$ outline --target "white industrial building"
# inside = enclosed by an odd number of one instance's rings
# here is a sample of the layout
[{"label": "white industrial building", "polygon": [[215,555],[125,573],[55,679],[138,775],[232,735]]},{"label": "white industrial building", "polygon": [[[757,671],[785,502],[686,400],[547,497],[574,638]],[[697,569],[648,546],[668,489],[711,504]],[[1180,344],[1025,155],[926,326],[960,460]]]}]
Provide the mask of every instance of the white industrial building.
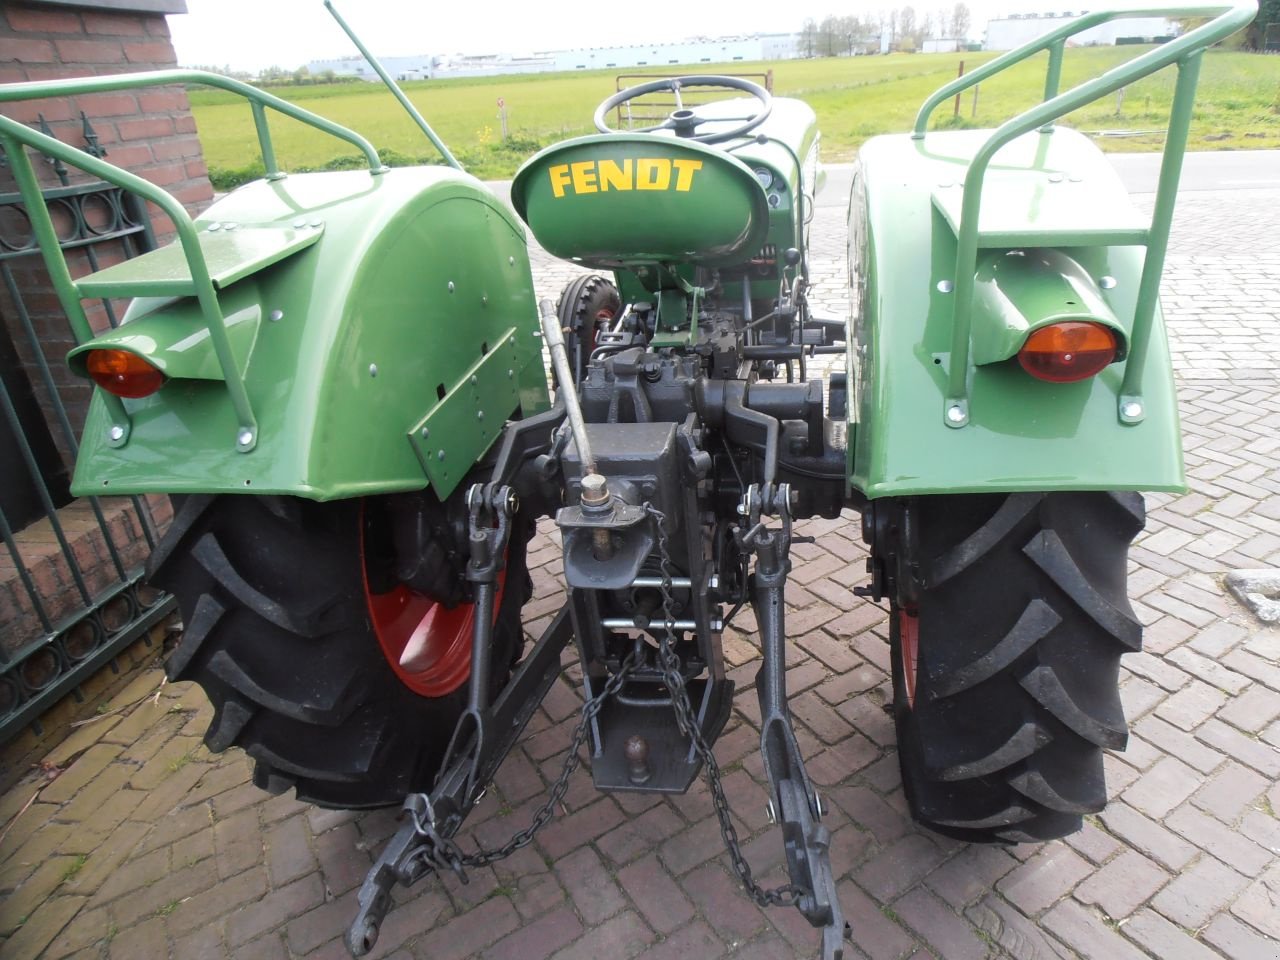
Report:
[{"label": "white industrial building", "polygon": [[[1029,42],[1073,20],[1087,11],[1082,10],[1073,12],[1013,14],[988,21],[984,49],[996,51],[1009,50]],[[1159,17],[1138,17],[1112,20],[1084,31],[1071,38],[1069,44],[1083,46],[1115,45],[1120,42],[1160,42],[1177,35],[1177,26],[1173,21]]]},{"label": "white industrial building", "polygon": [[[519,73],[623,68],[778,60],[797,57],[796,34],[783,33],[717,38],[699,38],[676,42],[538,52],[526,56],[498,54],[441,56],[429,54],[380,58],[390,74],[401,80],[486,76]],[[335,76],[377,80],[377,74],[361,56],[346,57],[311,61],[307,68],[313,77],[332,71]]]}]

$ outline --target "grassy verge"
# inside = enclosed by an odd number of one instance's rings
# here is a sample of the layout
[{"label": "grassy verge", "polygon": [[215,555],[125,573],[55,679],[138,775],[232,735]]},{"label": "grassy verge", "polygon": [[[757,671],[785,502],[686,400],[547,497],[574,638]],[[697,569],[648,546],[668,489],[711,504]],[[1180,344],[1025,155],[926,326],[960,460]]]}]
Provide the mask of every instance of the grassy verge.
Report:
[{"label": "grassy verge", "polygon": [[[614,91],[616,70],[407,83],[406,92],[469,171],[483,178],[507,177],[534,151],[559,140],[592,131],[591,116],[596,104]],[[917,107],[931,91],[955,76],[961,59],[969,70],[993,55],[969,53],[823,59],[685,68],[695,72],[754,72],[773,69],[775,94],[805,99],[817,111],[827,160],[848,160],[867,137],[909,129]],[[1204,59],[1190,149],[1280,147],[1280,58],[1215,50]],[[380,84],[280,88],[276,93],[364,134],[392,164],[434,162],[433,150]],[[1161,146],[1175,77],[1167,69],[1071,115],[1066,122],[1082,130],[1122,132],[1100,140],[1107,150],[1154,150]],[[214,184],[222,190],[262,174],[260,162],[245,163],[258,152],[249,108],[231,94],[196,89],[190,97]],[[1043,55],[1011,69],[982,85],[975,105],[971,93],[963,94],[958,117],[947,103],[936,112],[940,124],[958,127],[991,127],[1037,102],[1043,83]],[[360,165],[346,145],[289,119],[273,115],[271,124],[278,157],[288,170],[324,169]],[[1137,46],[1069,50],[1064,67],[1063,88],[1097,75],[1144,50]],[[496,98],[506,101],[510,132],[506,142],[499,137]]]}]

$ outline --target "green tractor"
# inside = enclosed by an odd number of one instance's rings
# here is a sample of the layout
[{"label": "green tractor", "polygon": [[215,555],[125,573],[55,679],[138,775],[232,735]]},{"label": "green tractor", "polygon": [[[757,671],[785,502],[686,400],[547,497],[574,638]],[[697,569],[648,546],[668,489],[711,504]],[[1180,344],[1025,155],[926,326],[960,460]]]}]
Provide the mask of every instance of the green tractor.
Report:
[{"label": "green tractor", "polygon": [[[819,182],[817,118],[808,106],[732,76],[660,78],[609,97],[595,113],[599,134],[562,142],[529,159],[513,180],[511,204],[545,249],[588,270],[553,304],[536,304],[524,231],[515,214],[461,169],[416,113],[449,165],[388,170],[359,135],[231,79],[186,70],[0,87],[0,101],[188,81],[242,93],[255,111],[267,174],[191,220],[176,201],[145,181],[2,117],[0,136],[58,291],[81,341],[68,362],[97,385],[72,489],[78,494],[170,493],[177,516],[149,563],[152,581],[177,595],[185,626],[167,672],[201,684],[216,709],[205,742],[248,752],[261,788],[342,809],[402,804],[406,817],[367,877],[347,943],[357,956],[373,948],[395,884],[490,863],[529,843],[563,796],[584,746],[599,790],[681,793],[703,772],[736,873],[757,904],[793,904],[820,931],[823,958],[840,958],[847,935],[828,851],[830,835],[787,710],[785,590],[798,521],[857,509],[870,553],[864,596],[888,603],[898,757],[912,814],[931,829],[968,842],[1042,841],[1070,833],[1106,803],[1102,752],[1127,740],[1117,684],[1120,655],[1140,648],[1141,627],[1126,598],[1126,550],[1145,522],[1140,491],[1184,487],[1173,381],[1157,294],[1202,51],[1250,21],[1253,1],[1197,10],[1217,18],[1065,94],[1057,89],[1067,39],[1120,13],[1092,13],[949,84],[925,102],[912,134],[872,139],[860,153],[848,212],[852,317],[831,320],[810,313],[807,227]],[[132,190],[169,214],[179,237],[171,246],[76,280],[67,272],[25,146]],[[721,633],[748,604],[758,625],[760,732],[770,818],[781,827],[789,883],[764,890],[742,854],[712,749],[733,705]],[[568,644],[575,644],[585,703],[561,774],[528,827],[496,849],[466,850],[454,838],[557,675]],[[1179,76],[1153,218],[1139,217],[1098,150],[1058,118],[1159,68],[1176,64]],[[1043,50],[1049,60],[1043,102],[992,131],[928,132],[931,109],[961,90]],[[285,176],[271,150],[267,108],[355,144],[369,169]],[[531,590],[525,552],[539,518],[554,518],[562,543],[566,603],[527,650],[520,615]],[[125,323],[93,337],[82,298],[132,298]],[[612,129],[608,122],[659,91],[675,106],[650,128]]]}]

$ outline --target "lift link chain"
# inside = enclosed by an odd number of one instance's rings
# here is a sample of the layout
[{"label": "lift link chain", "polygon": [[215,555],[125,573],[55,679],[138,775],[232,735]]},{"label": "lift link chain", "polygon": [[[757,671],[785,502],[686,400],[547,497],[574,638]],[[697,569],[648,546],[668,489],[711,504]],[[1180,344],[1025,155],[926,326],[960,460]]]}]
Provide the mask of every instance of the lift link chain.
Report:
[{"label": "lift link chain", "polygon": [[674,619],[671,589],[672,575],[665,515],[647,501],[643,508],[655,522],[662,579],[660,587],[665,630],[659,640],[659,655],[663,679],[671,698],[679,730],[683,736],[689,737],[695,752],[702,761],[722,837],[735,871],[747,892],[758,906],[796,906],[806,891],[790,883],[767,889],[757,883],[743,852],[722,782],[720,770],[712,750],[705,740],[689,700],[685,680],[681,672],[679,656],[674,649],[675,635],[672,626]]},{"label": "lift link chain", "polygon": [[483,867],[506,858],[533,841],[536,835],[554,816],[555,809],[567,792],[571,778],[581,764],[580,751],[587,738],[590,725],[610,697],[617,693],[638,665],[638,650],[633,650],[622,662],[617,672],[611,676],[597,695],[585,702],[560,773],[551,788],[546,801],[534,814],[529,825],[516,833],[500,847],[489,849],[479,847],[474,853],[460,855],[459,862],[461,866]]}]

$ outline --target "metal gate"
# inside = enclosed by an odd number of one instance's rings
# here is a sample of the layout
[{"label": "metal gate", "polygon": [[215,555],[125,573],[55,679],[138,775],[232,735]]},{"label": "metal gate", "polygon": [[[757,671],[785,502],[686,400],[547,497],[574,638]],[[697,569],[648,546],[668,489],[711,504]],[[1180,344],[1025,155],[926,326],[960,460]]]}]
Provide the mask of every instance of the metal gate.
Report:
[{"label": "metal gate", "polygon": [[[56,303],[20,196],[0,194],[0,534],[4,547],[0,554],[0,743],[16,735],[60,699],[105,665],[121,650],[175,608],[172,599],[141,582],[144,561],[155,543],[169,506],[162,497],[71,498],[67,489],[89,394],[88,385],[69,376],[61,358],[74,339],[69,322]],[[155,241],[143,202],[105,181],[73,184],[60,162],[53,167],[62,185],[43,191],[67,259],[85,273],[154,248]],[[110,326],[118,324],[118,305],[105,300],[95,308]],[[91,128],[85,120],[86,153],[102,156]]]}]

